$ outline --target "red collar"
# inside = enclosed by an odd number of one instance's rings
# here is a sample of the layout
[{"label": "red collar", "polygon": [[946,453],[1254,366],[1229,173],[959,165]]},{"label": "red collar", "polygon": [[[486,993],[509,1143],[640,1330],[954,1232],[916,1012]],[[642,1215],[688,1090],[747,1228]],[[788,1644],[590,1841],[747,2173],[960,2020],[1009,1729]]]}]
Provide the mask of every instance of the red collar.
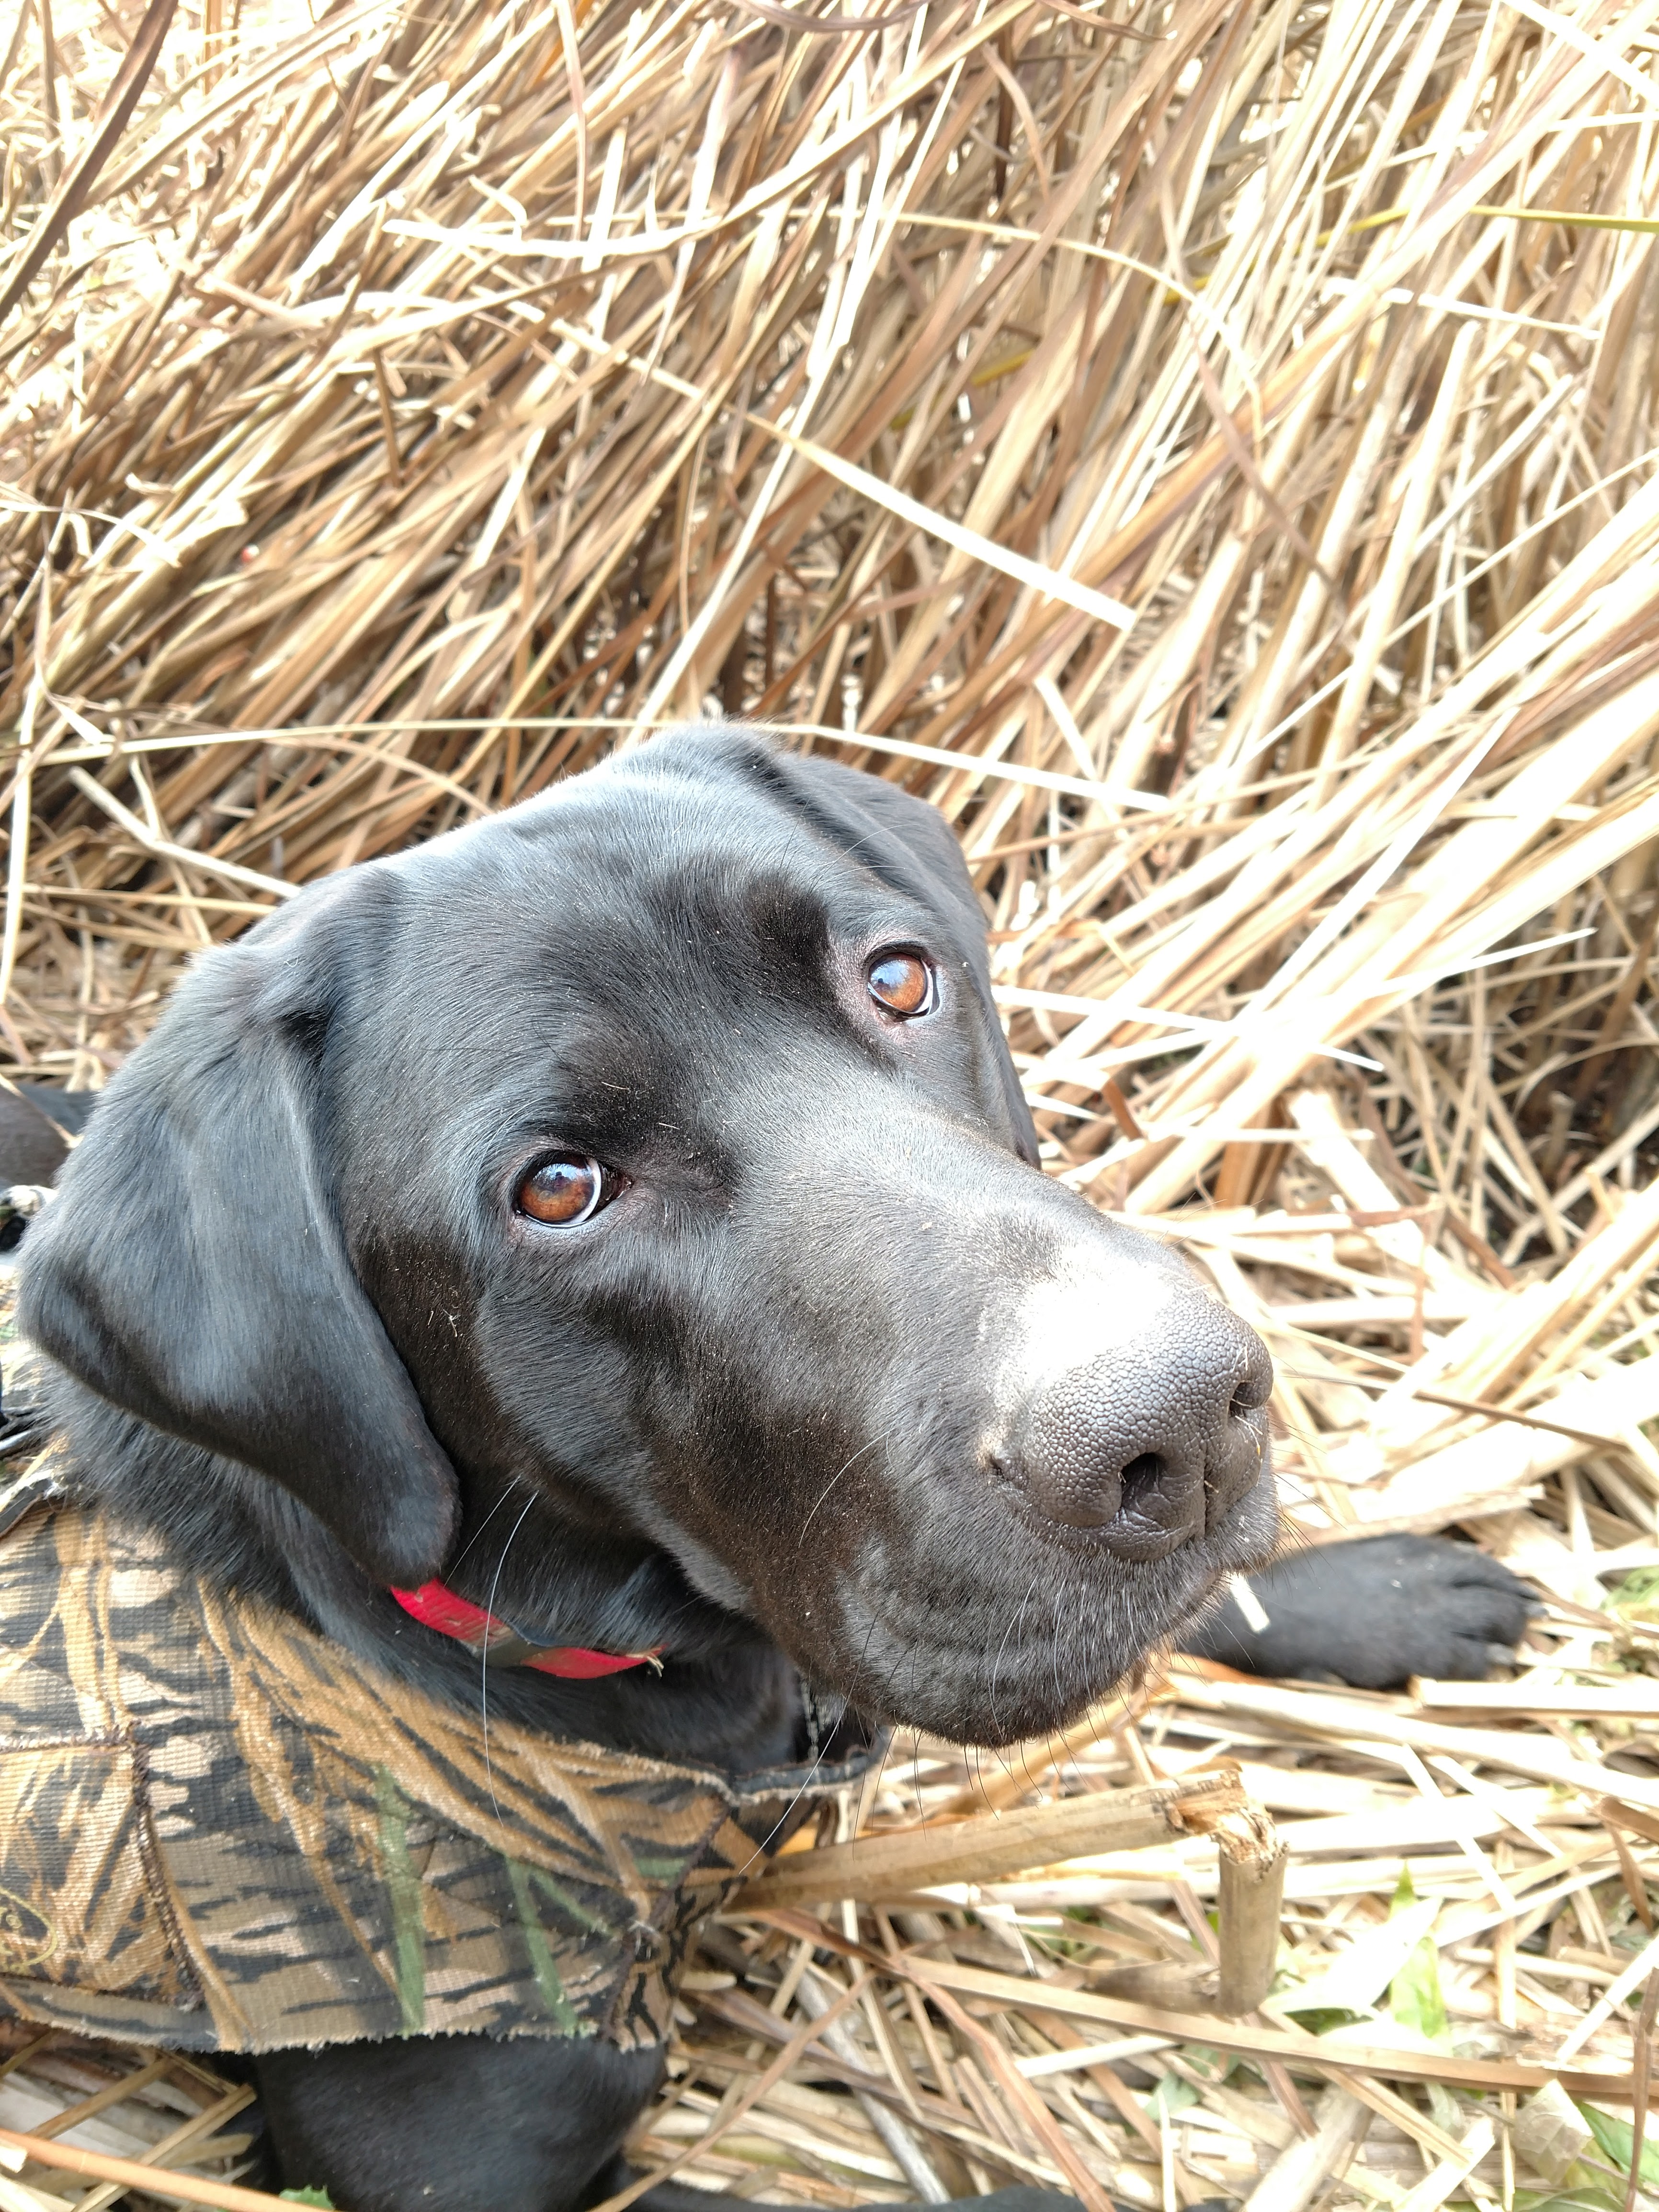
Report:
[{"label": "red collar", "polygon": [[404,1611],[423,1625],[459,1641],[497,1665],[523,1666],[560,1677],[580,1680],[594,1679],[641,1665],[657,1665],[660,1650],[620,1655],[578,1647],[547,1647],[532,1644],[507,1622],[449,1589],[441,1580],[432,1580],[413,1592],[392,1588],[390,1593]]}]

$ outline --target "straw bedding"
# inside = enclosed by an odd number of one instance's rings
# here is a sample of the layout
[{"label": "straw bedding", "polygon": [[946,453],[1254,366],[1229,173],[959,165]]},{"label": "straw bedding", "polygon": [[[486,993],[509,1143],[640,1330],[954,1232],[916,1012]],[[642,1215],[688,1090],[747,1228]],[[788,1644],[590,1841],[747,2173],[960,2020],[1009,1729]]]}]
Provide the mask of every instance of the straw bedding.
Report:
[{"label": "straw bedding", "polygon": [[[1659,919],[1659,477],[1655,470],[1659,0],[941,0],[860,14],[762,0],[360,0],[309,19],[281,0],[179,14],[132,118],[0,334],[0,644],[9,857],[0,950],[0,1032],[16,1072],[95,1085],[141,1036],[179,964],[313,877],[524,798],[668,720],[744,713],[931,795],[957,825],[992,919],[997,978],[1053,1173],[1176,1240],[1271,1342],[1285,1486],[1305,1541],[1354,1526],[1462,1530],[1530,1576],[1547,1601],[1513,1680],[1379,1697],[1174,1669],[1059,1741],[996,1762],[907,1741],[838,1832],[929,1826],[942,1856],[895,1895],[736,1911],[712,1928],[684,1997],[671,2079],[635,2148],[708,2185],[835,2207],[1034,2178],[1150,2209],[1219,2193],[1294,2212],[1326,2188],[1343,2207],[1624,2200],[1659,1864],[1658,1082],[1650,963]],[[1231,1757],[1292,1845],[1279,1981],[1261,2012],[1230,2023],[1206,2013],[1215,1848],[1200,1838],[952,1886],[951,1823],[1187,1770]],[[136,6],[26,0],[3,63],[1,214],[14,269],[139,23]],[[122,2086],[121,2055],[37,2049],[0,2080],[0,2127],[109,2091],[73,2140],[137,2155],[181,2121],[212,2172],[234,2168],[231,2108],[189,2068]],[[0,2179],[4,2209],[108,2195],[38,2162]]]}]

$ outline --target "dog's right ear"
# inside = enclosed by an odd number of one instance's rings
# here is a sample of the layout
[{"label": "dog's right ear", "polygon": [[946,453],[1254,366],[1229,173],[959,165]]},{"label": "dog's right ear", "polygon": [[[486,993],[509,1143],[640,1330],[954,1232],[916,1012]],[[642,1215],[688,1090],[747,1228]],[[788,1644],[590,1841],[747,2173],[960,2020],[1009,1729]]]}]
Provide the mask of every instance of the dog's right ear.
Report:
[{"label": "dog's right ear", "polygon": [[427,1424],[410,1379],[352,1268],[339,1228],[329,1164],[325,1066],[328,1030],[355,944],[371,935],[377,890],[367,870],[319,884],[237,945],[211,954],[181,986],[157,1029],[112,1085],[22,1250],[20,1322],[25,1334],[94,1392],[162,1430],[233,1459],[283,1484],[325,1524],[368,1573],[397,1587],[416,1587],[441,1571],[459,1509],[454,1472]]}]

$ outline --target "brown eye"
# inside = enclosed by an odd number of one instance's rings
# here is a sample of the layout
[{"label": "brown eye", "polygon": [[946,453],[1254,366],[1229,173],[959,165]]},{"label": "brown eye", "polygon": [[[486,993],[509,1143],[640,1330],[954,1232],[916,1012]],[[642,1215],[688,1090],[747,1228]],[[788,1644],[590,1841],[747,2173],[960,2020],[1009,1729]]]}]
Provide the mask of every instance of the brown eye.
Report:
[{"label": "brown eye", "polygon": [[613,1182],[599,1161],[573,1153],[555,1155],[535,1164],[520,1180],[514,1194],[514,1206],[520,1212],[547,1226],[571,1226],[590,1218],[616,1194]]},{"label": "brown eye", "polygon": [[867,985],[871,996],[884,1007],[903,1018],[914,1018],[933,1012],[936,1000],[936,982],[933,969],[921,955],[907,951],[890,951],[878,955],[867,971]]}]

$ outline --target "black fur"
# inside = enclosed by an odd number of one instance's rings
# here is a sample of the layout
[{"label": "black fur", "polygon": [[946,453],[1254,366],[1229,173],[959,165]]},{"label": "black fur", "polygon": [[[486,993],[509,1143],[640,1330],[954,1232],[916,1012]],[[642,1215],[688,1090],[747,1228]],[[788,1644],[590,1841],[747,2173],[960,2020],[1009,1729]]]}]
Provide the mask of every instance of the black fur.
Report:
[{"label": "black fur", "polygon": [[1265,1631],[1251,1628],[1230,1594],[1205,1622],[1188,1627],[1181,1638],[1186,1649],[1247,1672],[1283,1677],[1335,1680],[1367,1689],[1400,1688],[1413,1674],[1452,1680],[1482,1680],[1496,1659],[1508,1660],[1538,1604],[1532,1592],[1502,1565],[1468,1545],[1410,1534],[1343,1541],[1291,1553],[1249,1578],[1268,1623]]},{"label": "black fur", "polygon": [[[1194,1286],[1180,1261],[1035,1172],[1036,1136],[993,1008],[981,912],[950,834],[932,811],[890,786],[728,731],[667,738],[501,817],[320,884],[197,969],[108,1092],[25,1250],[23,1327],[68,1370],[56,1402],[84,1484],[157,1529],[198,1570],[290,1607],[342,1644],[461,1705],[477,1704],[477,1662],[403,1614],[386,1589],[436,1574],[542,1642],[665,1652],[665,1671],[574,1684],[523,1671],[491,1674],[492,1707],[556,1733],[744,1771],[795,1754],[800,1668],[829,1698],[983,1743],[1063,1725],[1276,1541],[1260,1345]],[[354,2212],[575,2212],[613,2185],[618,2143],[653,2083],[653,2068],[594,2045],[420,2039],[258,2062],[284,2180],[325,2185]],[[550,1230],[513,1210],[517,1176],[553,1148],[594,1155],[626,1180],[614,1203],[578,1230]],[[874,950],[921,947],[939,975],[939,1011],[910,1024],[881,1016],[864,983]],[[1026,1376],[1052,1334],[1030,1330],[1043,1297],[1083,1347],[1045,1400]],[[1175,1526],[1164,1487],[1179,1476],[1191,1525]]]}]

